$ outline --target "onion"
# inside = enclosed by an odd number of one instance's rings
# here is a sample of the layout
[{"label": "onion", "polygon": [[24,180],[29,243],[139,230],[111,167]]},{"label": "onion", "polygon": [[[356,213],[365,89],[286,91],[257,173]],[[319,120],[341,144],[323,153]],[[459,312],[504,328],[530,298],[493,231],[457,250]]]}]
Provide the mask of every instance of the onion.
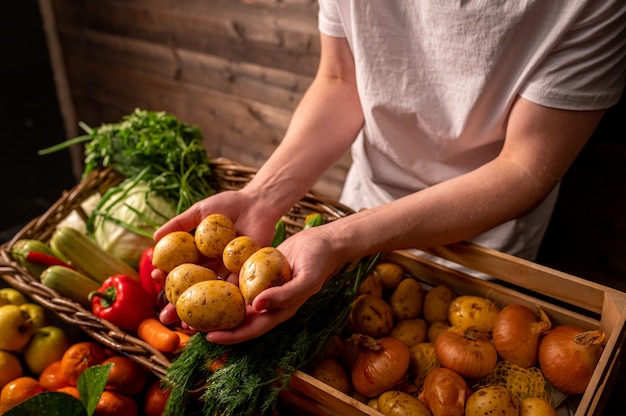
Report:
[{"label": "onion", "polygon": [[351,378],[354,389],[360,394],[366,397],[374,397],[401,384],[404,380],[408,369],[410,356],[409,347],[401,340],[391,337],[384,337],[377,340],[366,335],[356,334],[350,339],[358,345],[358,354],[351,371]]},{"label": "onion", "polygon": [[452,329],[439,335],[435,341],[435,350],[437,358],[443,367],[446,367],[456,372],[463,377],[470,378],[477,378],[482,377],[489,373],[494,367],[497,361],[498,356],[495,348],[491,341],[482,333],[471,328],[462,331],[452,328]]},{"label": "onion", "polygon": [[493,330],[492,337],[495,348],[502,358],[522,368],[528,368],[536,364],[538,359],[538,351],[541,337],[551,329],[551,322],[541,307],[537,306],[538,315],[529,308],[520,304],[510,304],[503,308],[496,319]]},{"label": "onion", "polygon": [[539,349],[539,364],[547,380],[553,384],[560,391],[567,394],[579,394],[584,393],[603,351],[604,332],[597,330],[586,331],[578,327],[567,325],[562,325],[556,327],[543,337]]},{"label": "onion", "polygon": [[466,401],[472,393],[464,379],[457,373],[449,369],[441,367],[433,370],[429,372],[424,381],[424,385],[418,397],[428,408],[433,416],[463,416]]}]

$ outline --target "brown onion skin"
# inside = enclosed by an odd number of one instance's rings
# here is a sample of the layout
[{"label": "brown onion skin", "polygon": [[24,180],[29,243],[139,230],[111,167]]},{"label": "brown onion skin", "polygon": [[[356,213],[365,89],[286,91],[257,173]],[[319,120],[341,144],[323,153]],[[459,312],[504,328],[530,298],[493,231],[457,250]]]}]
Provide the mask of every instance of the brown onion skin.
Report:
[{"label": "brown onion skin", "polygon": [[492,335],[492,339],[497,351],[503,359],[516,365],[525,368],[533,367],[538,361],[538,351],[541,338],[551,327],[551,322],[541,308],[538,308],[539,315],[526,306],[519,304],[511,304],[502,308],[494,324]]},{"label": "brown onion skin", "polygon": [[463,378],[457,373],[447,368],[441,367],[429,372],[424,381],[423,388],[418,397],[429,409],[433,416],[463,416],[466,402],[472,392]]},{"label": "brown onion skin", "polygon": [[449,368],[465,378],[477,378],[485,376],[494,368],[498,358],[497,352],[492,342],[485,336],[480,333],[471,330],[460,331],[453,328],[452,329],[439,335],[435,341],[435,350],[437,358],[443,367]]},{"label": "brown onion skin", "polygon": [[351,371],[352,384],[355,390],[360,394],[366,397],[374,397],[401,384],[404,380],[408,370],[410,357],[410,351],[408,346],[402,341],[396,338],[390,337],[384,337],[377,340],[372,340],[380,346],[378,350],[372,349],[365,345],[359,345],[359,352]]},{"label": "brown onion skin", "polygon": [[566,394],[581,394],[585,391],[603,351],[602,343],[606,334],[600,331],[588,331],[571,325],[561,325],[554,328],[542,338],[539,349],[539,364],[547,380],[551,382],[557,389]]}]

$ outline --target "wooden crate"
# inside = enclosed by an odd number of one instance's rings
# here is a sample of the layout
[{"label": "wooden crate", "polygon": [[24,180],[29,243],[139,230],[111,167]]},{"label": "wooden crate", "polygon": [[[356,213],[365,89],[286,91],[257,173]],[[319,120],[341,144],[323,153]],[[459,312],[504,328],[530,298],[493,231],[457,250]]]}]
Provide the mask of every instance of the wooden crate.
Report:
[{"label": "wooden crate", "polygon": [[[388,253],[384,258],[402,265],[409,274],[428,285],[447,284],[460,294],[483,296],[493,300],[502,306],[513,303],[520,303],[532,308],[539,304],[549,316],[553,324],[567,324],[576,325],[584,329],[601,329],[607,335],[605,348],[587,389],[580,399],[575,416],[592,415],[601,415],[616,377],[619,353],[624,343],[624,328],[626,320],[626,293],[496,251],[465,242],[431,249],[429,253],[493,277],[495,280],[483,280],[441,265],[425,257],[402,251]],[[344,415],[362,415],[381,416],[381,414],[353,398],[334,389],[299,370],[294,375],[289,389],[283,393],[282,398],[286,406],[297,410],[299,414],[326,416]]]}]

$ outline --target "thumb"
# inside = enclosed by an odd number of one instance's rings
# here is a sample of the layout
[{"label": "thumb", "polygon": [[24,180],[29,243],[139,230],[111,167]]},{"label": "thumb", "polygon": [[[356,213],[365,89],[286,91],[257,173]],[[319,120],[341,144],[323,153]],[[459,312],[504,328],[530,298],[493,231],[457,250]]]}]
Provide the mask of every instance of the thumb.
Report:
[{"label": "thumb", "polygon": [[290,281],[281,286],[270,287],[257,295],[252,304],[252,308],[257,311],[276,309],[299,308],[310,296],[309,292],[305,290],[294,281]]}]

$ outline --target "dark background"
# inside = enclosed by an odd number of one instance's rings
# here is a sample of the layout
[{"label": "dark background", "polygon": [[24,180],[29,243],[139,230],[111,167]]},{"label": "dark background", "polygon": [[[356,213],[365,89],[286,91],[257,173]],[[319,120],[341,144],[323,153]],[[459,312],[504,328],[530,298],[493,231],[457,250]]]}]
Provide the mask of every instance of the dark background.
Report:
[{"label": "dark background", "polygon": [[2,142],[0,157],[0,235],[2,241],[13,235],[17,228],[34,217],[41,214],[61,196],[62,190],[70,188],[76,183],[71,171],[70,156],[68,150],[45,156],[38,156],[36,151],[62,141],[66,138],[55,90],[46,42],[36,0],[10,2],[10,11],[2,13],[0,20],[0,49],[3,53],[0,77],[2,88],[0,103],[0,135]]},{"label": "dark background", "polygon": [[[33,0],[10,2],[10,10],[0,16],[1,46],[4,55],[0,69],[2,92],[0,119],[2,147],[0,155],[0,243],[9,239],[32,218],[41,214],[59,198],[62,192],[74,186],[77,179],[72,175],[69,151],[65,151],[45,156],[38,156],[36,151],[65,140],[66,136],[57,100],[52,72],[37,2]],[[608,112],[590,141],[563,180],[560,197],[537,262],[626,292],[626,100],[623,96],[621,102]],[[622,380],[616,388],[623,394],[614,394],[611,400],[616,409],[623,409],[625,384]]]}]

